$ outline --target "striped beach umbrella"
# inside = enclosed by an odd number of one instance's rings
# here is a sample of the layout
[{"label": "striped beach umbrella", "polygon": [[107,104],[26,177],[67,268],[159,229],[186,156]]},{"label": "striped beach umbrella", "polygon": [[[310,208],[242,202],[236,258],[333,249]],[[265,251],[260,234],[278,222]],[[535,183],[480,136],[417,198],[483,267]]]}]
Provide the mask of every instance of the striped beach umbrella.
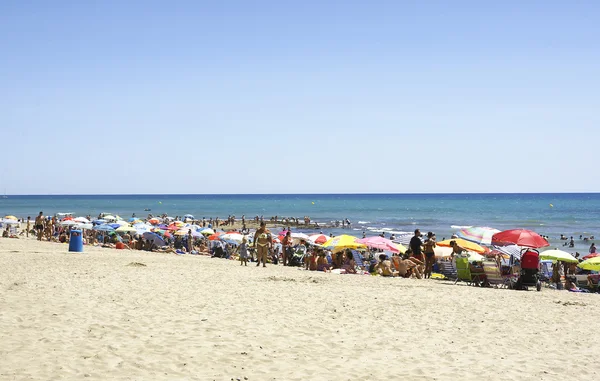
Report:
[{"label": "striped beach umbrella", "polygon": [[474,242],[478,244],[491,245],[493,235],[500,232],[500,230],[489,227],[471,227],[469,228],[465,228],[460,230],[457,234],[458,237],[468,241]]}]

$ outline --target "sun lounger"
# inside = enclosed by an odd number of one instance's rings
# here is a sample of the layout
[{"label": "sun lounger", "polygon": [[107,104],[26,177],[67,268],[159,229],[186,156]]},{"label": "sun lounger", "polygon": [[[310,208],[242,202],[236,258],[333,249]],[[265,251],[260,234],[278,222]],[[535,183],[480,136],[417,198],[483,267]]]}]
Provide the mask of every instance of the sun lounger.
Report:
[{"label": "sun lounger", "polygon": [[484,271],[486,278],[486,283],[497,288],[511,288],[513,283],[516,279],[513,274],[503,275],[498,265],[495,261],[484,261],[483,264]]}]

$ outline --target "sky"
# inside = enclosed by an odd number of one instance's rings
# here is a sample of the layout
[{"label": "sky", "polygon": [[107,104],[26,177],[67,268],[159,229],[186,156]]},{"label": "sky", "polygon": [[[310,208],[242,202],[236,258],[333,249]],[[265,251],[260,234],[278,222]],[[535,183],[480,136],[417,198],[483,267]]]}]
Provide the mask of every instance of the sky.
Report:
[{"label": "sky", "polygon": [[9,0],[0,2],[0,129],[4,162],[0,167],[0,191],[10,194],[297,193],[596,192],[600,191],[598,144],[600,136],[600,48],[600,2],[590,1],[280,1],[45,1]]}]

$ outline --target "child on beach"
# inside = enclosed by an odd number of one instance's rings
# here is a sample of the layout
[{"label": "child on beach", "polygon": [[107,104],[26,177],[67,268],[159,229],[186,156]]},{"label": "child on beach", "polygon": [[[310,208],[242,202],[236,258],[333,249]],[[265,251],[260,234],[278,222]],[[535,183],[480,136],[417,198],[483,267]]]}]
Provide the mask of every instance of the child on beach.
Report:
[{"label": "child on beach", "polygon": [[247,241],[245,236],[244,236],[241,243],[236,250],[236,252],[239,252],[240,266],[243,264],[243,265],[247,266],[249,254],[248,255]]}]

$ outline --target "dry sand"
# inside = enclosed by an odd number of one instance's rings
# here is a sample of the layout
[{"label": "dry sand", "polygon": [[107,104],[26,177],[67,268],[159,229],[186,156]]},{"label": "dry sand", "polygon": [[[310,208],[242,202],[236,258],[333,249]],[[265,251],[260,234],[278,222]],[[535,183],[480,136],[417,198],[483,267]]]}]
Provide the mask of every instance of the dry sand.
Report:
[{"label": "dry sand", "polygon": [[0,380],[370,380],[391,379],[424,380],[580,380],[597,378],[600,368],[594,357],[599,350],[594,328],[600,311],[600,295],[568,293],[545,289],[540,293],[478,288],[432,280],[391,279],[379,277],[325,274],[280,267],[240,267],[238,262],[187,255],[160,254],[85,247],[85,253],[67,253],[67,245],[30,240],[0,239]]}]

